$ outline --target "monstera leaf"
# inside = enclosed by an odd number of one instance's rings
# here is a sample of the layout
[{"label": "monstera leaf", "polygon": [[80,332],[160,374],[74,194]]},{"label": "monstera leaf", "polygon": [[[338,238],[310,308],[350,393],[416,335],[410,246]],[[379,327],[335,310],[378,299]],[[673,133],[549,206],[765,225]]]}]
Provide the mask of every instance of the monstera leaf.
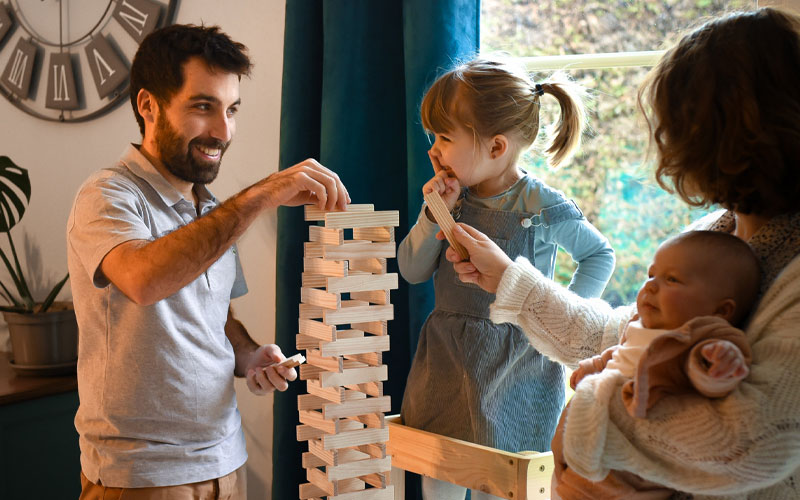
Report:
[{"label": "monstera leaf", "polygon": [[58,282],[44,301],[40,304],[36,304],[25,279],[10,231],[22,218],[31,195],[31,184],[27,170],[16,165],[7,156],[0,156],[0,233],[5,233],[11,253],[9,257],[0,247],[0,259],[7,269],[14,286],[8,286],[0,280],[0,294],[9,304],[0,306],[0,311],[19,312],[23,313],[44,312],[49,308],[68,279],[68,275]]},{"label": "monstera leaf", "polygon": [[[30,199],[31,193],[31,185],[29,176],[27,170],[20,167],[15,164],[6,156],[0,156],[0,212],[0,232],[7,232],[19,222],[24,214],[27,203]],[[25,197],[24,202],[21,195]]]}]

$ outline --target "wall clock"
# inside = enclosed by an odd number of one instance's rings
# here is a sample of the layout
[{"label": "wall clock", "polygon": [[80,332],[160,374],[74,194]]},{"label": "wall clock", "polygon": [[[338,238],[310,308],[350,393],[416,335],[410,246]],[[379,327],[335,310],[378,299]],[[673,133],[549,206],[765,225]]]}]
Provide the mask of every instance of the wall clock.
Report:
[{"label": "wall clock", "polygon": [[173,22],[179,0],[10,0],[0,4],[0,93],[16,107],[31,115],[44,120],[66,122],[80,122],[99,117],[127,99],[129,91],[129,71],[130,63],[142,39],[153,30]]}]

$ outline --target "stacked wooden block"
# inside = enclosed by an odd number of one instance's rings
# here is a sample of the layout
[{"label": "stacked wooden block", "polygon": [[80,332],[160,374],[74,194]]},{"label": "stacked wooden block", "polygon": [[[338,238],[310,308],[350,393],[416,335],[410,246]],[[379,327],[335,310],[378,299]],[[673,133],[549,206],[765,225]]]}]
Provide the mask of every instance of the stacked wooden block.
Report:
[{"label": "stacked wooden block", "polygon": [[386,321],[393,319],[393,307],[390,302],[390,290],[398,287],[397,273],[387,273],[387,259],[395,257],[394,229],[399,223],[399,213],[395,211],[374,211],[373,205],[349,205],[346,211],[327,212],[306,206],[306,221],[324,221],[324,225],[309,226],[309,242],[305,243],[297,348],[306,350],[307,364],[300,366],[300,378],[307,381],[307,393],[298,397],[299,422],[297,434],[298,441],[308,441],[308,451],[302,456],[308,482],[300,485],[299,499],[358,500],[393,500],[393,488],[389,483],[391,464],[386,445],[390,435],[383,413],[390,410],[390,397],[383,394],[383,383],[388,377],[387,366],[382,363],[382,352],[390,350]]}]

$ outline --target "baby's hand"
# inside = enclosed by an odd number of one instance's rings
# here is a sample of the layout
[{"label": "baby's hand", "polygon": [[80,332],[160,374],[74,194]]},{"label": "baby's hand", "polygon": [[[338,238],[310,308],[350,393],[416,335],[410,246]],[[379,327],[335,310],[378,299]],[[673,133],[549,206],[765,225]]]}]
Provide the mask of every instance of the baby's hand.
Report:
[{"label": "baby's hand", "polygon": [[730,378],[744,378],[750,372],[745,362],[744,356],[740,349],[733,343],[725,340],[715,340],[708,343],[702,347],[701,353],[708,367],[707,373],[711,377],[719,379]]},{"label": "baby's hand", "polygon": [[617,344],[603,351],[600,355],[596,355],[590,358],[580,361],[577,369],[572,374],[570,378],[570,387],[574,390],[580,381],[587,376],[592,374],[599,373],[603,370],[608,362],[612,357],[614,351],[616,351],[619,347]]},{"label": "baby's hand", "polygon": [[428,155],[430,159],[435,173],[434,177],[425,184],[422,189],[423,194],[435,191],[439,193],[443,200],[448,211],[452,211],[457,201],[460,194],[460,185],[457,178],[451,174],[451,172],[440,165],[438,158],[428,151]]}]

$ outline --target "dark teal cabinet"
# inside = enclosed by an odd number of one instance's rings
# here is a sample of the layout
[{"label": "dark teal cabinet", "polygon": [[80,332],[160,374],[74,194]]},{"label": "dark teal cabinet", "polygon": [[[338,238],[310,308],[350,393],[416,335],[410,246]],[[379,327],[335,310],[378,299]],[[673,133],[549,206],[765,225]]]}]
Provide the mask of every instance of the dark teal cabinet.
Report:
[{"label": "dark teal cabinet", "polygon": [[78,435],[74,426],[74,419],[79,403],[77,390],[63,393],[0,405],[0,500],[29,500],[34,499],[59,500],[64,499],[77,500],[81,491]]}]

